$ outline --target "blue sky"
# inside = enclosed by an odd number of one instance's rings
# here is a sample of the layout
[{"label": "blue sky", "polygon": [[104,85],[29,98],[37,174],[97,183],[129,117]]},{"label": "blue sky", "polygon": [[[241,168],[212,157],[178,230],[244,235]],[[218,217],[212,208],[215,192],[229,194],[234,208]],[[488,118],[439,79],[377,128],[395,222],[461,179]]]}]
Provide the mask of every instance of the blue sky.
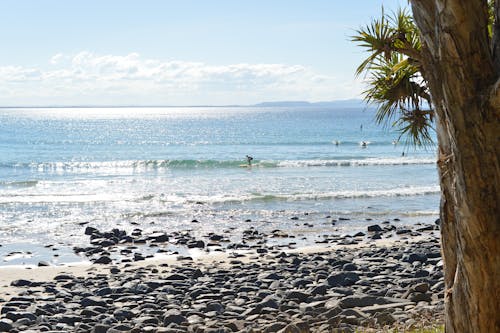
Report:
[{"label": "blue sky", "polygon": [[209,0],[145,0],[141,1],[113,0],[58,1],[40,0],[5,0],[0,2],[0,105],[156,105],[249,104],[265,101],[288,100],[302,100],[317,101],[358,98],[363,88],[362,78],[354,78],[354,71],[364,55],[349,39],[354,30],[380,14],[382,4],[387,9],[395,9],[407,3],[400,0],[384,1],[362,0],[347,1],[327,0]]}]

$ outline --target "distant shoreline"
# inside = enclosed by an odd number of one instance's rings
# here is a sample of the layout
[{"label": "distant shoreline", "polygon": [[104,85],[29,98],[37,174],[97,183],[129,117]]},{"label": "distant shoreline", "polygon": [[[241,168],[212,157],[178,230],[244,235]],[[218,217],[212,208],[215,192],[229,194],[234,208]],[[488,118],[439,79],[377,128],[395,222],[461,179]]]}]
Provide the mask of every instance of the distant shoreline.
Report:
[{"label": "distant shoreline", "polygon": [[0,106],[0,109],[25,109],[48,108],[203,108],[214,108],[229,107],[238,108],[255,107],[259,108],[274,107],[342,107],[349,108],[368,107],[364,101],[356,99],[350,99],[346,100],[341,100],[321,102],[295,101],[284,101],[262,102],[255,104],[242,105],[238,104],[216,105],[32,105],[24,106],[20,105],[14,106]]}]

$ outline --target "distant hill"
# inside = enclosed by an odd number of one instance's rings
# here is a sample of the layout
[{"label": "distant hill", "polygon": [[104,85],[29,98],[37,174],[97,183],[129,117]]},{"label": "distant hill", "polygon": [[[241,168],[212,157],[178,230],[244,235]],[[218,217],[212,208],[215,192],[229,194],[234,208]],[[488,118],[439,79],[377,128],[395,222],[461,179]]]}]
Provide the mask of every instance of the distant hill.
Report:
[{"label": "distant hill", "polygon": [[346,100],[327,101],[319,102],[295,101],[282,101],[264,102],[253,105],[255,107],[366,107],[366,103],[364,101],[357,99],[350,99]]}]

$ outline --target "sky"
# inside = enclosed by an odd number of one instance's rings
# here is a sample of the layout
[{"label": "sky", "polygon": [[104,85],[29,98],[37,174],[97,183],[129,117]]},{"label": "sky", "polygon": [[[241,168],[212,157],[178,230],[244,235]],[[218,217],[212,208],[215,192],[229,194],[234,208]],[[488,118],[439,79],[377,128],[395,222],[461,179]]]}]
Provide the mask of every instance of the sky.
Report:
[{"label": "sky", "polygon": [[77,0],[71,1],[49,0],[1,0],[0,5],[0,106],[142,105],[245,105],[268,101],[327,101],[360,98],[363,90],[363,77],[356,78],[354,74],[356,68],[366,54],[349,40],[356,30],[380,14],[383,5],[386,10],[395,10],[408,4],[403,0],[354,0],[350,1],[328,0]]}]

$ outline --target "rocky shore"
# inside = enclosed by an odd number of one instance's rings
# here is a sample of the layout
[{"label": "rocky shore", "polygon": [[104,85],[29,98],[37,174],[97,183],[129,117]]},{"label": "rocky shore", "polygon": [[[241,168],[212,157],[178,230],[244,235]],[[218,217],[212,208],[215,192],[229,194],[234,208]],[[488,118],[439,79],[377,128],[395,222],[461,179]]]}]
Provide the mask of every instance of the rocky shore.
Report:
[{"label": "rocky shore", "polygon": [[[396,327],[401,328],[418,327],[442,321],[444,286],[438,232],[435,225],[418,225],[411,228],[398,228],[388,222],[368,226],[367,230],[353,235],[325,235],[309,249],[293,249],[293,239],[278,245],[270,245],[269,239],[290,237],[280,229],[266,235],[251,227],[243,233],[241,242],[229,243],[223,233],[206,235],[206,239],[197,239],[186,233],[169,234],[164,232],[143,235],[139,228],[129,235],[123,230],[100,231],[86,226],[85,233],[89,236],[90,246],[75,248],[75,252],[88,258],[93,263],[78,271],[71,267],[62,267],[49,278],[43,276],[44,266],[25,271],[25,275],[10,282],[11,294],[0,295],[0,332],[271,332],[377,332]],[[172,256],[174,260],[157,259],[146,249]],[[181,248],[198,249],[201,255],[196,257],[183,254]]]}]

